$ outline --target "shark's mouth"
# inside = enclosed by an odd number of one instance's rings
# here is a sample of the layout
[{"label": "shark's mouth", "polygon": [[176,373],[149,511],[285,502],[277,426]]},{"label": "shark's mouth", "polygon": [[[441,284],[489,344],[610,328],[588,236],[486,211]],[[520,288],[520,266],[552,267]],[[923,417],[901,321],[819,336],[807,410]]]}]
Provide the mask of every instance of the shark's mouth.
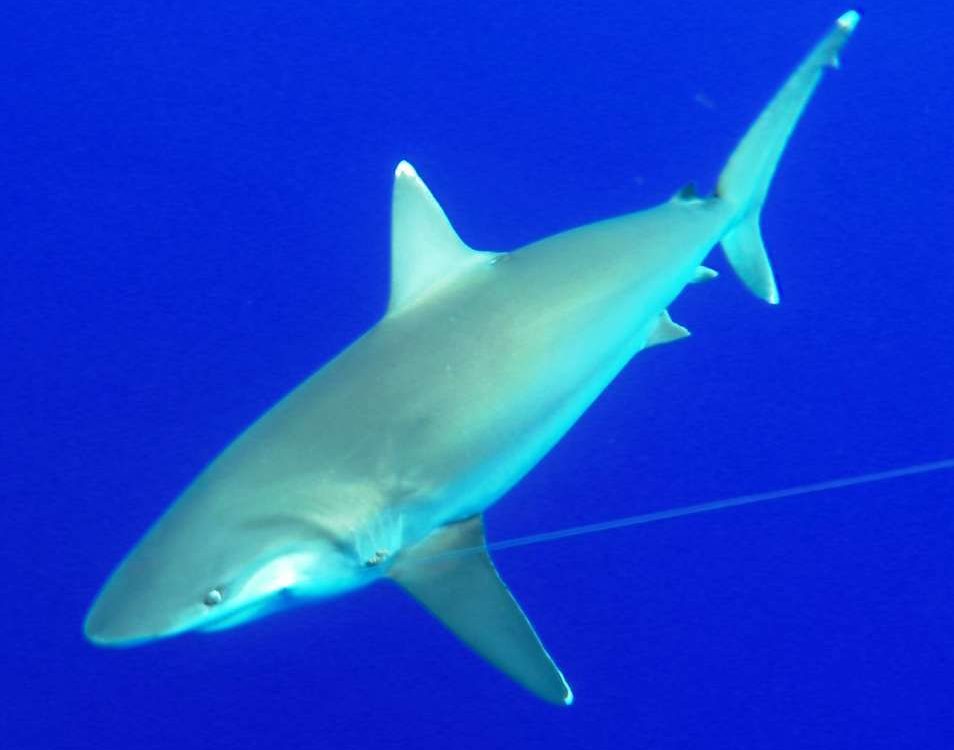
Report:
[{"label": "shark's mouth", "polygon": [[266,598],[253,601],[225,612],[220,616],[204,623],[195,630],[203,632],[214,632],[233,628],[265,616],[282,608],[283,601],[289,598],[278,594]]},{"label": "shark's mouth", "polygon": [[217,612],[195,629],[212,632],[235,627],[293,605],[295,589],[307,581],[309,572],[314,562],[312,554],[297,550],[276,555],[263,564],[242,583],[232,602],[223,601],[221,614]]}]

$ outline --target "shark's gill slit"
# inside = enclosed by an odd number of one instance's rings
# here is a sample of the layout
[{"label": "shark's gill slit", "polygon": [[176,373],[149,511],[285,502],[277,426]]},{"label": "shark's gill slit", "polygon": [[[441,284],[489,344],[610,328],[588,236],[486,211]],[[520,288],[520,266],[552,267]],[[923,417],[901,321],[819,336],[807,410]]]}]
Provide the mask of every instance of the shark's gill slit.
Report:
[{"label": "shark's gill slit", "polygon": [[471,554],[488,550],[495,551],[538,544],[629,527],[735,507],[817,493],[954,469],[954,457],[942,460],[795,486],[787,488],[736,496],[729,498],[639,514],[533,534],[487,543],[486,547],[473,547],[423,559],[418,562],[465,554]]}]

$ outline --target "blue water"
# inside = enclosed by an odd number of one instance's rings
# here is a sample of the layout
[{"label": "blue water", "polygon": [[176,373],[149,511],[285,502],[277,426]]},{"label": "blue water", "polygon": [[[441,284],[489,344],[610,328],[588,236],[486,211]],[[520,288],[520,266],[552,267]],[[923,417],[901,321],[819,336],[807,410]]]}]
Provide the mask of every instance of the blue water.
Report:
[{"label": "blue water", "polygon": [[[399,158],[412,160],[468,243],[503,250],[571,226],[652,205],[694,178],[707,190],[736,140],[789,70],[845,6],[821,0],[790,2],[411,3],[89,2],[9,3],[2,15],[0,234],[2,315],[3,610],[0,619],[0,743],[5,748],[830,748],[954,748],[953,472],[912,477],[498,552],[497,563],[574,688],[577,704],[562,710],[537,702],[468,652],[395,588],[384,585],[212,636],[189,636],[129,651],[97,651],[80,636],[83,614],[108,572],[167,503],[244,425],[377,319],[386,302],[389,180]],[[953,456],[954,205],[946,182],[954,159],[952,87],[954,12],[948,3],[872,2],[839,71],[826,78],[783,159],[764,213],[764,235],[779,278],[783,304],[772,309],[749,296],[731,274],[686,292],[671,311],[695,336],[640,355],[549,457],[488,515],[489,536],[496,539]]]}]

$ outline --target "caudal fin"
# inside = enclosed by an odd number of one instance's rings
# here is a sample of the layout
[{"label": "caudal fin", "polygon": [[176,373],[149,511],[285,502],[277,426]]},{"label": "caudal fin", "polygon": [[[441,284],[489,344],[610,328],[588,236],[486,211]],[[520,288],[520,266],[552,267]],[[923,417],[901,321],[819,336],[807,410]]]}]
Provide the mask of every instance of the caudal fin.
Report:
[{"label": "caudal fin", "polygon": [[779,297],[772,269],[763,244],[759,224],[760,211],[780,157],[792,132],[815,89],[825,68],[838,66],[838,53],[851,35],[860,19],[859,13],[852,10],[839,17],[834,26],[809,53],[769,103],[735,149],[718,179],[717,196],[735,207],[737,221],[720,241],[730,264],[741,279],[754,294],[772,304],[778,304]]}]

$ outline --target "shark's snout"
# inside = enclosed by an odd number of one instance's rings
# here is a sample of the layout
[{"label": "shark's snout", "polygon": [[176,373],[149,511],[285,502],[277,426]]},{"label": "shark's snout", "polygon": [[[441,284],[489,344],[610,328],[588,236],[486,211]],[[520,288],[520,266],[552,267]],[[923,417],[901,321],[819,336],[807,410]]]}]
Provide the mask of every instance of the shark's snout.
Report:
[{"label": "shark's snout", "polygon": [[192,613],[176,590],[169,587],[151,566],[144,564],[143,556],[133,552],[110,577],[95,599],[86,616],[83,627],[85,637],[95,645],[110,647],[129,647],[176,634],[186,629]]},{"label": "shark's snout", "polygon": [[86,616],[83,627],[84,636],[94,645],[108,647],[129,647],[172,634],[171,624],[165,619],[150,619],[148,612],[134,602],[124,601],[111,590],[111,586],[107,585],[95,601]]},{"label": "shark's snout", "polygon": [[136,633],[127,629],[116,627],[115,623],[91,610],[85,620],[83,630],[85,637],[94,645],[106,647],[124,647],[133,646],[148,640],[152,637],[142,633]]}]

